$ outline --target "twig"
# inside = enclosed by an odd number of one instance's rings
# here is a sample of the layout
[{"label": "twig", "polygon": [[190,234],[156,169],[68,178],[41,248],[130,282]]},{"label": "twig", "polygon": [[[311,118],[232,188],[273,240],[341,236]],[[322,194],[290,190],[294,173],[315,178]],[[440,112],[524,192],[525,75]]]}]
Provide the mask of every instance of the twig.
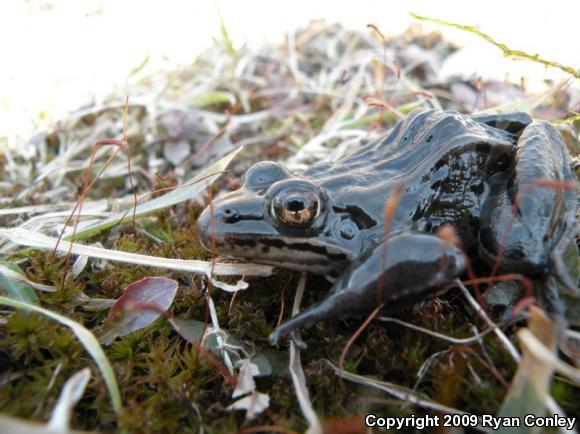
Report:
[{"label": "twig", "polygon": [[493,328],[489,328],[482,332],[470,337],[466,338],[457,338],[453,337],[443,334],[412,324],[406,322],[395,318],[381,316],[376,319],[385,322],[395,323],[397,324],[411,329],[428,335],[442,340],[452,344],[461,344],[466,345],[471,344],[478,341],[483,337],[493,331]]},{"label": "twig", "polygon": [[[336,374],[341,376],[346,379],[355,383],[371,387],[375,389],[381,390],[400,400],[413,404],[426,409],[435,410],[447,414],[458,414],[462,415],[467,414],[471,414],[461,410],[446,406],[429,399],[421,396],[412,390],[396,384],[372,379],[345,371],[341,370],[337,367],[327,360],[328,365],[334,370]],[[484,432],[492,432],[480,426],[476,428]]]},{"label": "twig", "polygon": [[472,296],[467,289],[459,279],[457,279],[453,282],[460,288],[468,302],[480,317],[486,322],[489,327],[493,329],[494,334],[498,337],[499,341],[506,350],[518,364],[521,360],[521,356],[515,347],[507,337],[489,317],[484,310]]},{"label": "twig", "polygon": [[419,20],[432,22],[438,24],[451,27],[470,32],[480,37],[500,49],[506,57],[511,57],[523,59],[539,63],[549,67],[555,67],[571,75],[576,78],[580,78],[580,70],[560,64],[559,62],[547,60],[542,58],[537,54],[533,55],[528,54],[520,50],[513,50],[507,47],[507,45],[498,42],[485,33],[473,26],[464,25],[448,22],[443,20],[426,17],[411,13],[411,16]]},{"label": "twig", "polygon": [[221,350],[224,363],[228,370],[229,374],[233,376],[234,370],[233,365],[228,352],[226,351],[225,344],[225,340],[223,336],[223,331],[220,327],[218,319],[217,314],[213,300],[208,291],[206,298],[212,324],[212,328],[214,332],[216,338],[218,349]]},{"label": "twig", "polygon": [[414,391],[419,385],[423,378],[427,372],[432,362],[438,357],[451,352],[448,348],[447,350],[440,351],[432,354],[426,359],[420,367],[416,375],[417,379],[413,387]]},{"label": "twig", "polygon": [[[300,352],[299,348],[295,345],[294,341],[290,339],[290,358],[289,369],[293,383],[296,396],[298,400],[301,411],[303,415],[308,422],[309,426],[307,433],[314,434],[323,434],[322,426],[313,408],[306,385],[305,375],[301,365]],[[296,292],[292,309],[292,315],[295,316],[299,313],[301,300],[303,296],[306,280],[306,273],[302,272]]]}]

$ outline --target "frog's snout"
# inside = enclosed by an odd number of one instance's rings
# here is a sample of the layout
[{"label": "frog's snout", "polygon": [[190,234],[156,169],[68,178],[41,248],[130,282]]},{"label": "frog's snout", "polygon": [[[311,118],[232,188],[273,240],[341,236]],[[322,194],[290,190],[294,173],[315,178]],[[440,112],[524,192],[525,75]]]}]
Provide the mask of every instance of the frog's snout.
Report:
[{"label": "frog's snout", "polygon": [[208,213],[207,214],[207,207],[200,215],[197,220],[196,225],[196,230],[200,244],[206,249],[208,249],[207,242],[207,234],[209,222]]},{"label": "frog's snout", "polygon": [[222,239],[224,234],[224,225],[235,222],[239,215],[238,211],[234,208],[230,206],[208,206],[199,217],[197,221],[197,231],[199,240],[203,247],[209,251],[213,250],[214,246],[218,246],[222,243]]},{"label": "frog's snout", "polygon": [[[216,218],[220,218],[216,214],[216,212],[211,207],[207,207],[201,214],[198,218],[196,225],[197,229],[198,238],[200,243],[206,250],[211,251],[212,241],[212,234],[215,241],[215,226]],[[214,228],[212,231],[212,225]]]}]

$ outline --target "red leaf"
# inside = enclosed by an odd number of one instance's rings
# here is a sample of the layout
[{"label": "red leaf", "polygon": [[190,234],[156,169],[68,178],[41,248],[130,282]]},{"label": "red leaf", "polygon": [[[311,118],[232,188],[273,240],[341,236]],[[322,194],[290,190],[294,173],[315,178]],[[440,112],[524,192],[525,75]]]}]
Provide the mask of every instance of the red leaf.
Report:
[{"label": "red leaf", "polygon": [[130,284],[126,287],[122,295],[111,308],[109,314],[109,318],[112,322],[111,327],[105,331],[100,340],[104,344],[108,345],[117,337],[126,335],[132,332],[146,327],[152,323],[167,311],[171,305],[177,292],[178,284],[175,280],[163,277],[147,277]]}]

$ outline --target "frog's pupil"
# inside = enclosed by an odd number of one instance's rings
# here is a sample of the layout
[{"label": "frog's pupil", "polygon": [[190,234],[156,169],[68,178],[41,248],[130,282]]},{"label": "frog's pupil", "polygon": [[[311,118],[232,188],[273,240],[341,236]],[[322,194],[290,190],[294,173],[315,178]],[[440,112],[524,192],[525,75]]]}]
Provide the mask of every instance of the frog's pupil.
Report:
[{"label": "frog's pupil", "polygon": [[294,212],[298,212],[304,210],[306,207],[302,199],[292,199],[287,203],[287,207],[286,208],[290,211]]}]

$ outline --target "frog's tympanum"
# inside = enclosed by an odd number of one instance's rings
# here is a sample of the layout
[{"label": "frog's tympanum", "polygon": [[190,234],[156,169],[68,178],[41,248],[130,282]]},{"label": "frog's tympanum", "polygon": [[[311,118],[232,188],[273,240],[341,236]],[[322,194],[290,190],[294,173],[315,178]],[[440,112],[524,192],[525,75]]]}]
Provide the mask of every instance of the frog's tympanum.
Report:
[{"label": "frog's tympanum", "polygon": [[[577,291],[577,283],[563,264],[563,253],[577,234],[578,182],[571,168],[571,158],[558,131],[546,121],[535,122],[525,113],[471,116],[436,110],[414,110],[382,139],[365,145],[338,161],[317,164],[302,172],[289,172],[283,165],[272,162],[258,163],[247,171],[242,188],[214,200],[212,210],[206,209],[198,221],[200,239],[206,247],[214,246],[220,254],[246,258],[250,261],[321,274],[336,279],[329,294],[319,302],[279,326],[269,337],[273,345],[288,333],[300,344],[297,331],[322,319],[340,318],[371,311],[381,304],[387,307],[404,304],[439,293],[464,271],[466,260],[463,252],[473,253],[491,265],[499,256],[502,271],[521,273],[539,279],[548,274],[556,277],[564,286]],[[462,249],[439,238],[434,232],[443,224],[452,224],[461,241]],[[395,190],[401,188],[400,197],[389,224],[385,226],[385,203]]]}]

